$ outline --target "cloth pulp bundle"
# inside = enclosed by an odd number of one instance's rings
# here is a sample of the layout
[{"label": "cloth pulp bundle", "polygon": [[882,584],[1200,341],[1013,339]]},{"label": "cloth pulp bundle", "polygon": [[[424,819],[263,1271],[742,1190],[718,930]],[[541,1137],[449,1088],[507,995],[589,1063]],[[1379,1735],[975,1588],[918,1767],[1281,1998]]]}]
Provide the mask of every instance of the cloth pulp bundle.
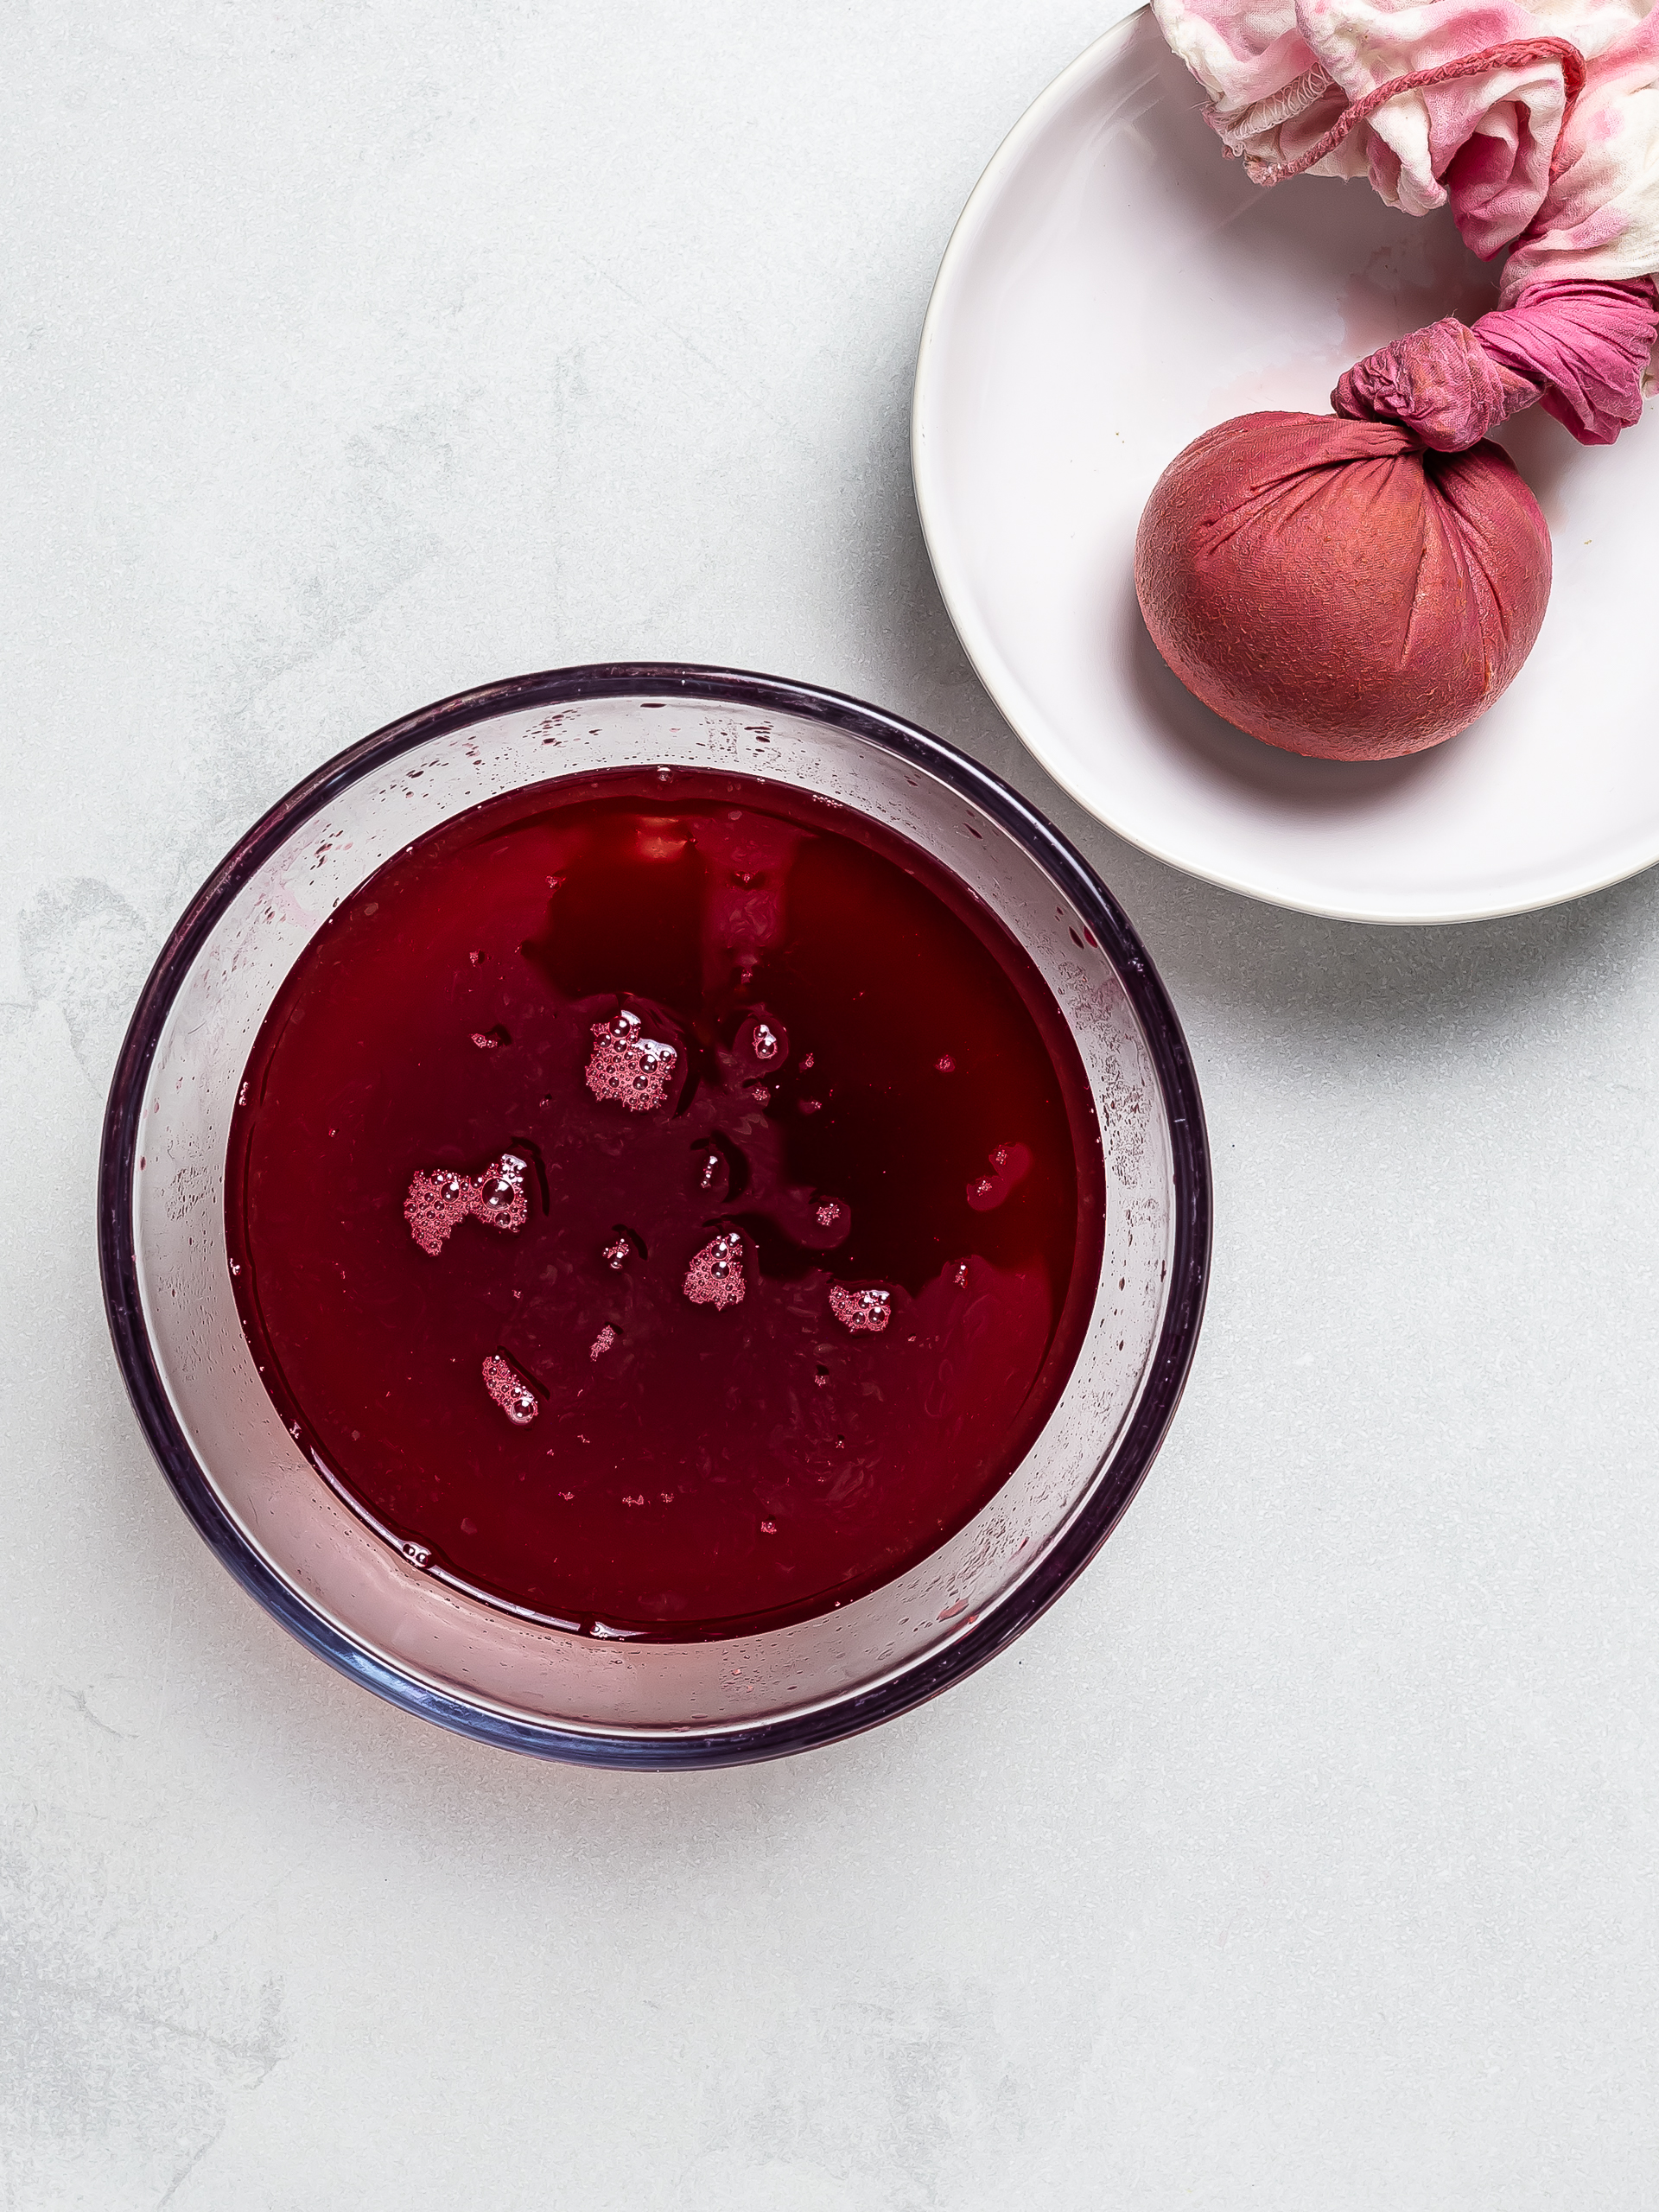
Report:
[{"label": "cloth pulp bundle", "polygon": [[1509,248],[1499,308],[1471,327],[1449,318],[1389,345],[1345,372],[1332,396],[1333,415],[1247,415],[1204,435],[1177,458],[1153,491],[1136,539],[1136,587],[1151,634],[1173,671],[1209,706],[1251,734],[1298,753],[1366,760],[1422,749],[1462,729],[1503,693],[1535,643],[1550,590],[1549,535],[1535,499],[1490,433],[1521,409],[1541,404],[1584,444],[1607,444],[1637,418],[1659,316],[1659,23],[1624,1],[1573,15],[1454,0],[1408,9],[1324,0],[1246,7],[1237,0],[1154,0],[1160,25],[1210,93],[1209,121],[1255,181],[1268,187],[1300,173],[1366,177],[1388,202],[1416,214],[1449,205],[1467,244],[1487,258]]}]

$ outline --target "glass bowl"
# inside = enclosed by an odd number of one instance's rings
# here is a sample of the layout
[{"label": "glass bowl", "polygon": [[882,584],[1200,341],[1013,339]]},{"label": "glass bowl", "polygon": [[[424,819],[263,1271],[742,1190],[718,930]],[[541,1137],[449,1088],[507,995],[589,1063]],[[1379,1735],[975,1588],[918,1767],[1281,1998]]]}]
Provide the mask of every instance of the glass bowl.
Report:
[{"label": "glass bowl", "polygon": [[[1147,1472],[1179,1399],[1200,1324],[1209,1257],[1211,1185],[1201,1106],[1186,1047],[1170,1002],[1125,915],[1079,855],[1016,793],[957,751],[898,718],[834,694],[753,675],[691,666],[640,664],[569,669],[515,678],[443,700],[375,734],[324,766],[273,807],[216,869],[180,920],[139,1000],[111,1084],[100,1161],[99,1241],[106,1313],[130,1396],[160,1464],[196,1528],[242,1586],[314,1651],[394,1704],[487,1743],[584,1763],[665,1769],[744,1763],[822,1744],[870,1726],[935,1694],[991,1657],[1052,1603],[1098,1549]],[[692,1643],[617,1642],[523,1618],[451,1585],[365,1521],[301,1452],[260,1383],[232,1297],[223,1223],[228,1124],[249,1052],[276,991],[327,914],[396,851],[462,810],[507,791],[609,766],[709,767],[809,791],[859,811],[936,856],[993,911],[1034,960],[1077,1043],[1107,1163],[1104,1252],[1083,1346],[1052,1412],[1029,1451],[988,1505],[923,1562],[836,1611],[756,1633]]]}]

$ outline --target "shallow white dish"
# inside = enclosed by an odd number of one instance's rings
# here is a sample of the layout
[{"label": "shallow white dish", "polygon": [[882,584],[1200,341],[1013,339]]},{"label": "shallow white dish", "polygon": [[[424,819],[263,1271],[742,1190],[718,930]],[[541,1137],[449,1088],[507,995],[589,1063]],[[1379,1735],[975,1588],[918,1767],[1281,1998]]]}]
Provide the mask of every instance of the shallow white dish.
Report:
[{"label": "shallow white dish", "polygon": [[1348,765],[1303,760],[1250,740],[1198,704],[1166,669],[1142,627],[1131,580],[1133,536],[1147,493],[1168,461],[1203,429],[1262,407],[1324,411],[1339,372],[1386,340],[1450,312],[1470,319],[1496,302],[1496,271],[1466,253],[1447,215],[1419,221],[1387,210],[1366,185],[1302,177],[1266,193],[1250,185],[1202,121],[1200,92],[1142,9],[1099,40],[1039,99],[1001,147],[968,202],[945,254],[923,331],[914,397],[912,454],[918,505],[938,584],[963,644],[999,707],[1050,774],[1114,830],[1182,869],[1262,899],[1327,915],[1391,924],[1450,922],[1525,910],[1584,894],[1659,861],[1659,756],[1647,652],[1652,586],[1647,520],[1659,500],[1659,431],[1649,420],[1606,449],[1586,450],[1536,410],[1503,435],[1548,515],[1554,542],[1554,591],[1539,644],[1510,693],[1480,722],[1442,747],[1389,763]]}]

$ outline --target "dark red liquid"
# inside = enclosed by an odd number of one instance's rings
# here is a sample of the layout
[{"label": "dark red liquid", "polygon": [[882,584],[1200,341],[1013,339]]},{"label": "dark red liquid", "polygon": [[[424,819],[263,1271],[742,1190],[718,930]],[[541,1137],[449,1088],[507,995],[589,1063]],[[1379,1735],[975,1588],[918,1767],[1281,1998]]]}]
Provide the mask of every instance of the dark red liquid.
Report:
[{"label": "dark red liquid", "polygon": [[1030,963],[978,902],[917,850],[848,813],[743,779],[664,771],[615,773],[515,794],[460,817],[381,868],[318,932],[274,1002],[251,1055],[230,1147],[226,1230],[241,1318],[273,1401],[321,1467],[371,1517],[442,1574],[570,1625],[684,1638],[827,1610],[922,1559],[995,1492],[1051,1410],[1080,1344],[1100,1262],[1103,1186],[1096,1128],[1073,1043]]}]

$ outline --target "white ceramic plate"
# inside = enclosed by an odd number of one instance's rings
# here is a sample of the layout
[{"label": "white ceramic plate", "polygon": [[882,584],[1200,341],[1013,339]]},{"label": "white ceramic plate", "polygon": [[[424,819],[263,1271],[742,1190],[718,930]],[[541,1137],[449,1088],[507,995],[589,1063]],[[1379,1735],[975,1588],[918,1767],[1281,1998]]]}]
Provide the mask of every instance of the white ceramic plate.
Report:
[{"label": "white ceramic plate", "polygon": [[1147,849],[1193,874],[1285,906],[1379,923],[1445,922],[1517,912],[1583,894],[1659,861],[1659,760],[1650,660],[1655,575],[1649,540],[1659,494],[1659,432],[1650,420],[1608,448],[1586,451],[1535,410],[1503,435],[1546,512],[1554,539],[1554,591],[1539,644],[1509,695],[1478,724],[1442,747],[1395,761],[1356,766],[1308,760],[1258,744],[1201,708],[1166,671],[1141,624],[1131,579],[1133,536],[1145,498],[1168,460],[1211,423],[1262,407],[1324,411],[1339,372],[1386,340],[1449,312],[1471,317],[1495,302],[1495,273],[1466,254],[1447,215],[1419,221],[1388,211],[1365,185],[1302,177],[1265,193],[1249,184],[1202,121],[1198,89],[1142,10],[1091,47],[1033,106],[999,150],[969,200],[946,251],[924,327],[914,396],[913,464],[919,510],[939,585],[963,642],[1002,711],[1048,772],[1101,819]]}]

